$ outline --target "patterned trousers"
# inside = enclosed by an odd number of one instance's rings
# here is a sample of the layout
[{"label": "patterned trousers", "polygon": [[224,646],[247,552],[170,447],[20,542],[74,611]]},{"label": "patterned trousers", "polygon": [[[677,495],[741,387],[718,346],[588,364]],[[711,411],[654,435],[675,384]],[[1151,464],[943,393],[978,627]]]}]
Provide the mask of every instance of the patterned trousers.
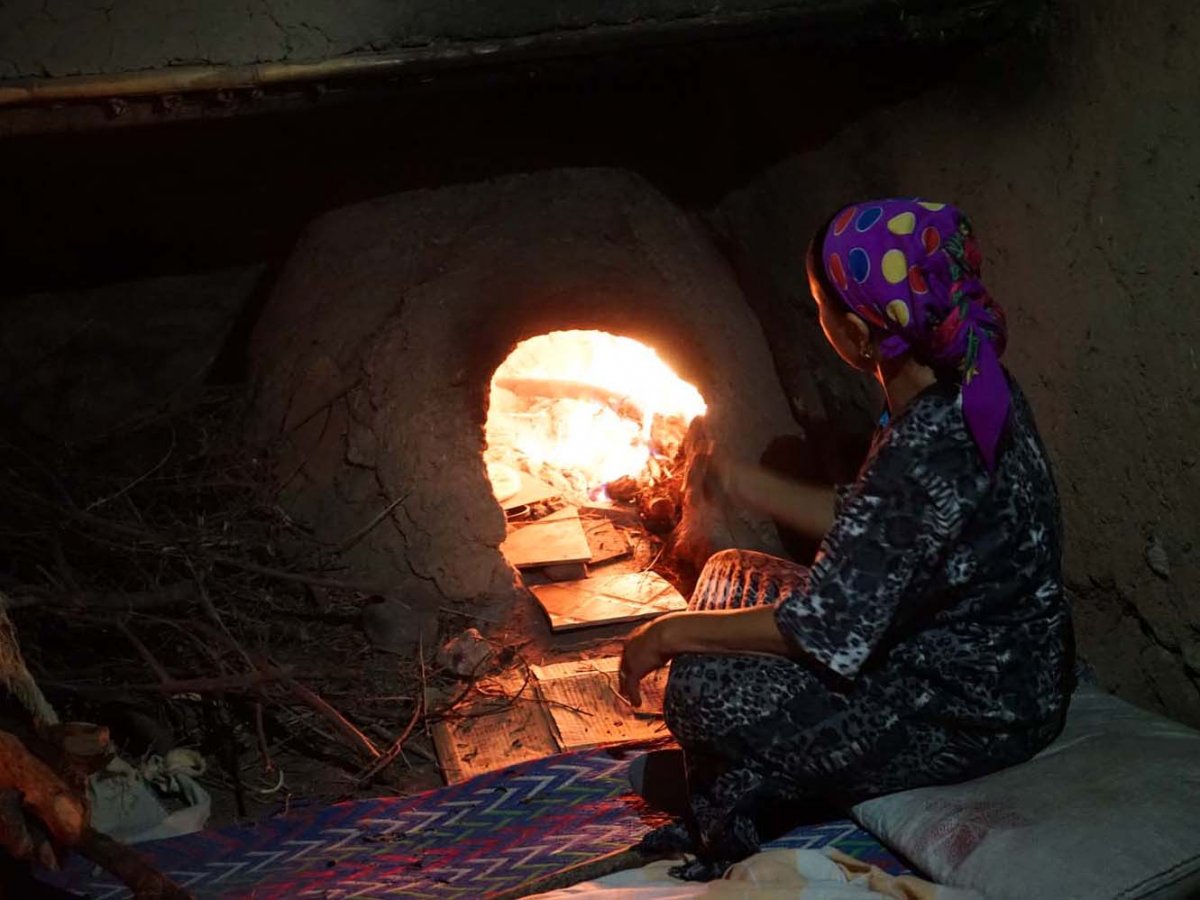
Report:
[{"label": "patterned trousers", "polygon": [[[834,802],[843,807],[869,796],[972,777],[1026,759],[1053,736],[970,735],[921,720],[907,703],[914,689],[902,679],[861,677],[852,688],[835,689],[815,664],[764,654],[711,655],[689,654],[674,658],[663,705],[667,726],[684,750],[692,821],[665,827],[647,837],[647,846],[671,846],[697,853],[697,859],[675,870],[676,875],[696,881],[718,877],[729,865],[758,850],[761,825],[768,812]],[[695,611],[736,609],[772,603],[804,587],[809,571],[798,564],[756,552],[731,550],[715,554],[706,564],[689,605]]]}]

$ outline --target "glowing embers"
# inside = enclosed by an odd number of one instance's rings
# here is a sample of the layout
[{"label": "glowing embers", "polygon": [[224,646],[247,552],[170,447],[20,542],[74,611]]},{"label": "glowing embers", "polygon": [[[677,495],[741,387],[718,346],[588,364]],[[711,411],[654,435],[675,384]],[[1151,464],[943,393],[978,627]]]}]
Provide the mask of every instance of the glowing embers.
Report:
[{"label": "glowing embers", "polygon": [[615,483],[633,492],[670,477],[670,469],[692,419],[706,411],[705,402],[695,387],[680,379],[652,349],[634,340],[598,331],[556,331],[520,343],[496,371],[492,381],[486,432],[488,474],[498,500],[504,504],[523,492],[543,489],[577,505],[607,499],[606,487]]}]

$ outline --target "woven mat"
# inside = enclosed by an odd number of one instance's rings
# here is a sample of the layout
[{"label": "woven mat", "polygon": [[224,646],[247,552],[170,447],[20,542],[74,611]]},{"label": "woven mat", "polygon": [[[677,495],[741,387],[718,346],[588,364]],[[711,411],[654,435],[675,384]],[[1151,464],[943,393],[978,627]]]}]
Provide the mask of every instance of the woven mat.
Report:
[{"label": "woven mat", "polygon": [[[481,897],[488,892],[512,887],[528,879],[635,843],[646,831],[663,821],[629,793],[627,762],[604,751],[591,750],[540,759],[417,796],[354,801],[316,809],[302,809],[248,826],[236,826],[140,845],[139,850],[199,898]],[[799,829],[767,846],[818,848],[832,846],[895,873],[904,867],[867,833],[845,820]],[[55,883],[97,898],[129,896],[127,891],[78,860]]]}]

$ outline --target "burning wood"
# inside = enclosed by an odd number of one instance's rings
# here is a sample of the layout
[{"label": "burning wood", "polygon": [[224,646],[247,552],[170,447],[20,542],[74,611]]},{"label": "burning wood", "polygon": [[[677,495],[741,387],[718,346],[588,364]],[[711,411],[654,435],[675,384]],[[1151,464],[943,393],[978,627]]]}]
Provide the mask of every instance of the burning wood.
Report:
[{"label": "burning wood", "polygon": [[[691,420],[705,412],[705,403],[694,387],[681,380],[651,349],[630,339],[593,331],[549,333],[523,342],[497,370],[492,383],[485,458],[491,473],[515,468],[554,487],[568,503],[580,504],[607,499],[634,501],[648,488],[657,488],[672,479],[677,455]],[[494,484],[498,495],[508,490],[504,485]],[[667,521],[659,514],[654,521]]]},{"label": "burning wood", "polygon": [[493,380],[493,387],[502,389],[524,398],[567,399],[585,401],[608,407],[623,417],[639,421],[644,420],[644,412],[634,398],[617,393],[600,386],[583,382],[545,378],[504,378],[498,377]]}]

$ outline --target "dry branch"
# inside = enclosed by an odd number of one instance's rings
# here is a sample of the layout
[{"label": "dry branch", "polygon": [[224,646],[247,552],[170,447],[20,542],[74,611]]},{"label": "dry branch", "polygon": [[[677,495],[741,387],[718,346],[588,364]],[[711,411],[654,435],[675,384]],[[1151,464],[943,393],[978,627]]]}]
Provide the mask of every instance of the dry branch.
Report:
[{"label": "dry branch", "polygon": [[417,700],[412,717],[403,731],[392,744],[390,748],[359,776],[357,786],[362,787],[371,782],[378,774],[386,769],[403,751],[405,744],[419,720],[424,709],[422,698]]},{"label": "dry branch", "polygon": [[21,740],[9,733],[0,731],[0,789],[12,789],[22,791],[24,805],[34,812],[58,842],[65,846],[73,846],[80,841],[86,819],[85,808],[58,774],[29,751]]},{"label": "dry branch", "polygon": [[97,831],[87,827],[75,849],[83,855],[116,877],[128,886],[137,900],[189,900],[193,896],[149,864],[132,849]]},{"label": "dry branch", "polygon": [[362,528],[339,543],[336,549],[337,553],[343,553],[354,547],[383,521],[400,505],[406,500],[409,494],[405,494],[390,502],[387,506]]},{"label": "dry branch", "polygon": [[0,788],[0,848],[7,852],[13,859],[28,859],[36,853],[34,839],[27,826],[22,804],[22,792],[14,788]]},{"label": "dry branch", "polygon": [[[139,424],[135,432],[101,437],[85,448],[0,441],[0,559],[6,560],[0,581],[13,600],[7,605],[34,675],[72,714],[103,722],[110,709],[158,726],[153,732],[134,724],[132,733],[163,753],[173,743],[222,748],[235,790],[238,772],[254,765],[281,776],[297,753],[360,777],[374,777],[397,759],[426,715],[416,690],[421,661],[381,657],[372,651],[359,626],[362,597],[385,592],[385,587],[340,577],[341,556],[391,515],[402,501],[385,499],[382,510],[337,546],[320,543],[281,509],[269,452],[251,454],[242,446],[237,397],[217,397],[191,410]],[[363,728],[381,719],[411,723],[397,740],[391,730],[369,738]],[[396,690],[397,665],[415,689]],[[289,778],[283,799],[304,787]],[[320,613],[313,613],[313,594],[321,596]],[[371,698],[389,695],[387,705]]]},{"label": "dry branch", "polygon": [[[57,867],[53,849],[37,838],[38,826],[43,825],[60,847],[73,848],[118,878],[132,890],[136,898],[163,898],[167,900],[185,900],[191,896],[147,863],[131,849],[86,825],[87,813],[84,804],[58,773],[30,751],[20,739],[6,732],[0,732],[0,835],[5,835],[5,848],[21,859],[34,853],[45,866]],[[25,818],[23,809],[27,809],[37,817],[31,821]],[[90,737],[99,744],[101,735],[98,731]]]},{"label": "dry branch", "polygon": [[268,683],[285,679],[286,673],[276,670],[261,670],[249,673],[190,679],[175,679],[153,683],[124,684],[110,687],[50,680],[42,681],[48,690],[63,690],[83,695],[104,696],[118,696],[130,693],[145,693],[169,695],[234,693],[248,692]]},{"label": "dry branch", "polygon": [[217,563],[275,579],[308,586],[369,595],[385,593],[387,588],[382,586],[351,582],[296,572],[288,571],[222,555],[209,555],[208,558]]},{"label": "dry branch", "polygon": [[365,753],[372,759],[378,759],[382,754],[369,737],[330,704],[313,691],[289,676],[285,676],[283,680],[295,695],[321,715],[350,740],[351,744],[361,753]]},{"label": "dry branch", "polygon": [[138,653],[163,684],[170,682],[172,677],[145,645],[134,633],[124,621],[117,622],[119,628]]}]

